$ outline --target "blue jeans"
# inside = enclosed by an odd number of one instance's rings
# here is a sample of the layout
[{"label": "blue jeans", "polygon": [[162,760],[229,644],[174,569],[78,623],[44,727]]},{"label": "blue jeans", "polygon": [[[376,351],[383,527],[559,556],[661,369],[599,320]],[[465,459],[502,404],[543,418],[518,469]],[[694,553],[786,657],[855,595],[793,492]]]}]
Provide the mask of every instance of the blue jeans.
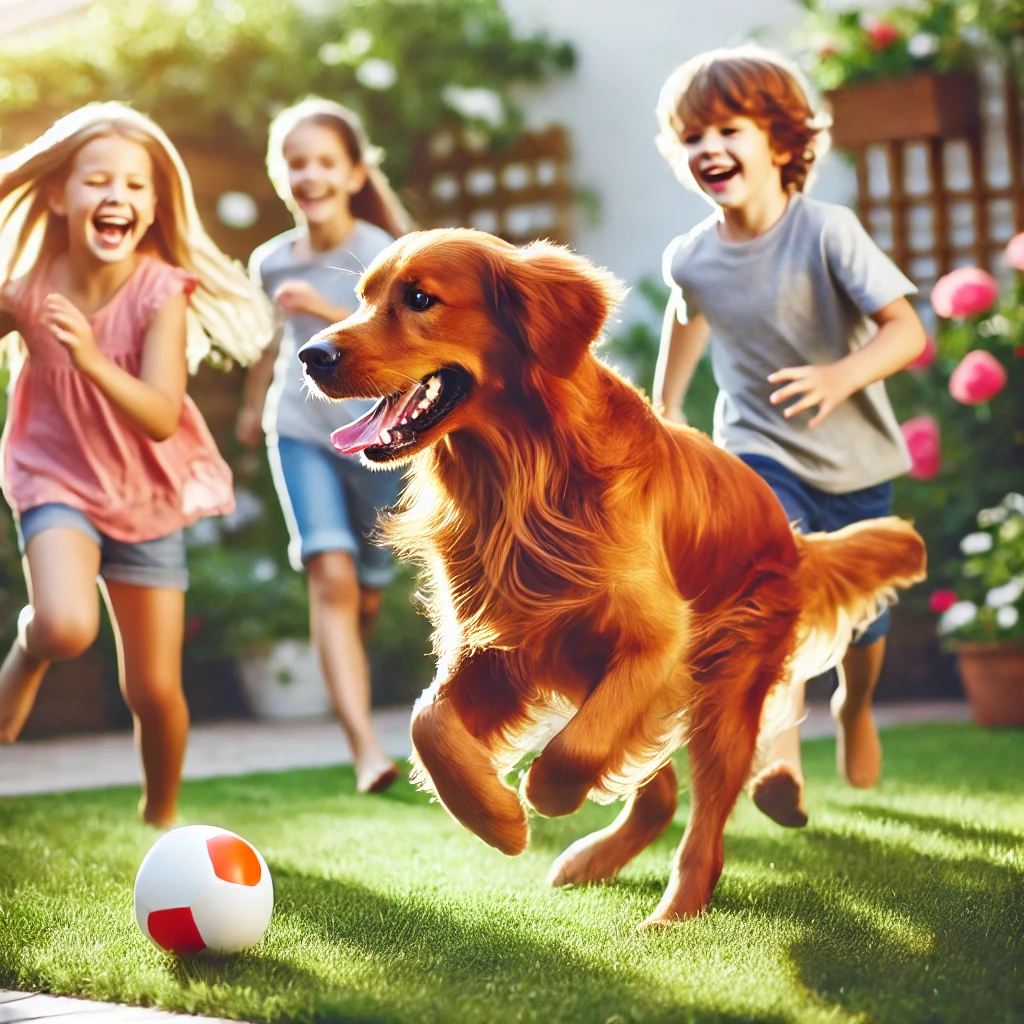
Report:
[{"label": "blue jeans", "polygon": [[351,554],[356,564],[359,582],[363,587],[377,589],[385,587],[394,576],[391,551],[376,542],[378,512],[396,502],[402,478],[397,470],[369,470],[353,457],[344,456],[325,447],[286,437],[269,437],[268,452],[274,482],[290,534],[289,559],[293,569],[300,571],[311,556],[328,551],[343,551]]},{"label": "blue jeans", "polygon": [[[892,510],[893,484],[889,481],[860,490],[839,494],[824,492],[806,483],[788,469],[769,457],[755,454],[740,454],[740,458],[767,482],[782,504],[789,520],[799,532],[833,531],[860,521],[890,515]],[[888,608],[850,645],[860,647],[869,646],[886,635],[889,629],[890,616]]]}]

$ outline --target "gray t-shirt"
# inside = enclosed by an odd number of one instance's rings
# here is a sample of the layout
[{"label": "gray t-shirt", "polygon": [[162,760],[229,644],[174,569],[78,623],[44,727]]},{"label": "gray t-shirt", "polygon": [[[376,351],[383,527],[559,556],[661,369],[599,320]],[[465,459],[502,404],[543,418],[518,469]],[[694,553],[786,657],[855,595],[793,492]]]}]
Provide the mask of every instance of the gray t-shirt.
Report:
[{"label": "gray t-shirt", "polygon": [[[330,436],[334,430],[363,414],[374,404],[368,400],[349,400],[330,402],[308,391],[304,384],[302,363],[296,356],[298,348],[329,323],[311,314],[287,314],[272,383],[268,391],[262,422],[265,433],[312,443],[331,449]],[[250,275],[271,297],[279,285],[287,280],[301,280],[308,283],[332,304],[354,310],[357,306],[355,287],[363,271],[393,239],[387,232],[368,222],[357,220],[354,229],[336,249],[301,259],[294,254],[294,242],[301,236],[298,228],[286,231],[257,248],[250,259]]]},{"label": "gray t-shirt", "polygon": [[673,288],[679,322],[703,313],[711,327],[711,365],[719,388],[714,417],[714,442],[736,454],[759,454],[773,458],[810,485],[830,493],[846,493],[890,480],[910,469],[910,458],[882,380],[849,397],[812,431],[807,425],[817,408],[786,419],[782,411],[797,398],[773,407],[768,398],[781,385],[767,382],[769,373],[787,367],[835,362],[869,342],[877,330],[870,316],[896,299],[917,290],[867,234],[854,213],[845,207],[816,201],[794,193],[783,216],[765,233],[747,242],[726,242],[719,237],[717,213],[666,248],[663,264],[665,282]]}]

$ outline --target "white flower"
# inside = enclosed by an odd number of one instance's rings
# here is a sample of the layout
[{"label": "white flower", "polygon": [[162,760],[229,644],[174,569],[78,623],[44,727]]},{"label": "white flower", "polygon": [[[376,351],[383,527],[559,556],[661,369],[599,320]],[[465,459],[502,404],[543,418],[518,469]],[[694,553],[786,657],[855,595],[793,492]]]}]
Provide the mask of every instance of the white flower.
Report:
[{"label": "white flower", "polygon": [[217,199],[216,212],[218,220],[227,227],[239,230],[243,230],[253,226],[259,218],[259,209],[255,201],[249,194],[239,191],[228,191],[221,194]]},{"label": "white flower", "polygon": [[990,589],[986,595],[985,601],[986,605],[992,608],[1000,608],[1006,605],[1014,604],[1024,593],[1024,576],[1012,578],[1004,585]]},{"label": "white flower", "polygon": [[1004,522],[999,528],[999,536],[1002,541],[1008,543],[1013,541],[1024,532],[1024,517],[1015,515]]},{"label": "white flower", "polygon": [[356,80],[366,88],[382,91],[391,88],[397,80],[398,74],[394,64],[382,58],[370,58],[359,65],[355,73]]},{"label": "white flower", "polygon": [[465,118],[483,121],[493,127],[501,126],[505,119],[504,103],[500,95],[493,90],[481,87],[473,88],[465,88],[451,83],[442,90],[442,99],[446,105]]},{"label": "white flower", "polygon": [[1010,510],[1024,515],[1024,495],[1015,492],[1011,492],[1005,496],[1002,502],[1003,506]]},{"label": "white flower", "polygon": [[1019,619],[1019,613],[1016,607],[1010,605],[999,608],[996,614],[996,621],[999,627],[1003,629],[1009,629],[1016,625]]},{"label": "white flower", "polygon": [[251,572],[252,579],[257,582],[266,582],[274,578],[277,574],[277,565],[271,558],[261,558],[254,563]]},{"label": "white flower", "polygon": [[978,513],[977,520],[978,525],[983,528],[1000,524],[1006,519],[1008,512],[1006,508],[1002,506],[996,506],[995,508],[983,509]]},{"label": "white flower", "polygon": [[368,53],[373,44],[374,38],[372,34],[367,30],[363,28],[356,28],[347,34],[345,41],[345,47],[350,55],[357,56],[361,56]]},{"label": "white flower", "polygon": [[960,549],[963,554],[968,556],[986,553],[992,549],[993,543],[993,539],[991,535],[985,532],[974,532],[964,537],[960,544]]},{"label": "white flower", "polygon": [[908,51],[912,57],[920,59],[928,57],[932,55],[937,51],[939,43],[937,37],[929,33],[919,32],[910,37],[907,45]]},{"label": "white flower", "polygon": [[977,616],[978,610],[976,605],[969,601],[957,601],[940,617],[937,628],[939,632],[943,634],[950,633],[971,623]]},{"label": "white flower", "polygon": [[979,335],[990,337],[1007,337],[1011,329],[1011,325],[1008,319],[1002,314],[996,314],[981,323],[978,328]]},{"label": "white flower", "polygon": [[346,54],[346,50],[344,46],[337,42],[328,42],[321,45],[318,51],[318,56],[321,62],[327,66],[335,66],[340,64],[345,60]]}]

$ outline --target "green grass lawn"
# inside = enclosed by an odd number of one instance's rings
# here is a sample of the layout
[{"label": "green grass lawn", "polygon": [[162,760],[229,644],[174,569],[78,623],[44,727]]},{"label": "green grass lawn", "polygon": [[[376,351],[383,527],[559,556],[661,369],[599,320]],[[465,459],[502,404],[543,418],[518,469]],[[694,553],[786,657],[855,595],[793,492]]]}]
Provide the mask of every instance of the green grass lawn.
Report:
[{"label": "green grass lawn", "polygon": [[644,1022],[667,1021],[1024,1021],[1024,733],[945,725],[898,728],[885,733],[885,779],[875,792],[855,791],[836,780],[830,740],[805,744],[811,825],[800,833],[780,829],[761,816],[744,795],[726,830],[726,868],[707,915],[663,932],[639,933],[636,927],[658,900],[688,812],[684,793],[674,827],[611,885],[552,891],[543,882],[550,860],[572,840],[611,819],[617,808],[589,806],[566,820],[535,819],[532,845],[522,857],[507,860],[453,823],[439,805],[402,783],[381,797],[358,797],[348,769],[313,770],[193,783],[185,785],[181,811],[187,821],[220,824],[253,840],[270,864],[276,891],[276,909],[265,939],[252,952],[237,957],[183,962],[158,954],[136,929],[132,912],[133,874],[155,836],[132,819],[137,793],[130,789],[0,800],[0,987],[48,991],[260,1021]]}]

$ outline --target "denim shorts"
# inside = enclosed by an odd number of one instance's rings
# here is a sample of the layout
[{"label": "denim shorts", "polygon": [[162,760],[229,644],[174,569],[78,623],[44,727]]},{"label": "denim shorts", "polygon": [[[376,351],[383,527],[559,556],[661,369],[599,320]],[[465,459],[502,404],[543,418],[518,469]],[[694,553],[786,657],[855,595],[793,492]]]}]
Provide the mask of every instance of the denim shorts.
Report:
[{"label": "denim shorts", "polygon": [[375,542],[379,512],[397,501],[401,480],[398,470],[369,470],[355,458],[336,453],[322,446],[286,437],[269,437],[268,452],[274,482],[290,534],[289,559],[292,567],[300,572],[311,556],[328,551],[343,551],[351,554],[356,564],[359,583],[366,588],[379,589],[385,587],[395,575],[391,551]]},{"label": "denim shorts", "polygon": [[163,537],[145,541],[133,542],[119,541],[101,533],[83,511],[61,503],[47,503],[32,508],[20,514],[17,524],[19,547],[23,554],[30,539],[44,530],[54,527],[69,527],[84,533],[101,548],[100,575],[106,580],[159,589],[187,591],[189,583],[184,535],[181,529]]},{"label": "denim shorts", "polygon": [[[891,515],[893,496],[893,483],[889,481],[860,490],[838,494],[824,492],[804,482],[787,468],[769,457],[755,454],[740,454],[740,458],[767,482],[780,501],[790,521],[799,532],[833,531],[863,520]],[[860,647],[868,646],[887,635],[890,623],[889,609],[885,609],[851,645]]]}]

